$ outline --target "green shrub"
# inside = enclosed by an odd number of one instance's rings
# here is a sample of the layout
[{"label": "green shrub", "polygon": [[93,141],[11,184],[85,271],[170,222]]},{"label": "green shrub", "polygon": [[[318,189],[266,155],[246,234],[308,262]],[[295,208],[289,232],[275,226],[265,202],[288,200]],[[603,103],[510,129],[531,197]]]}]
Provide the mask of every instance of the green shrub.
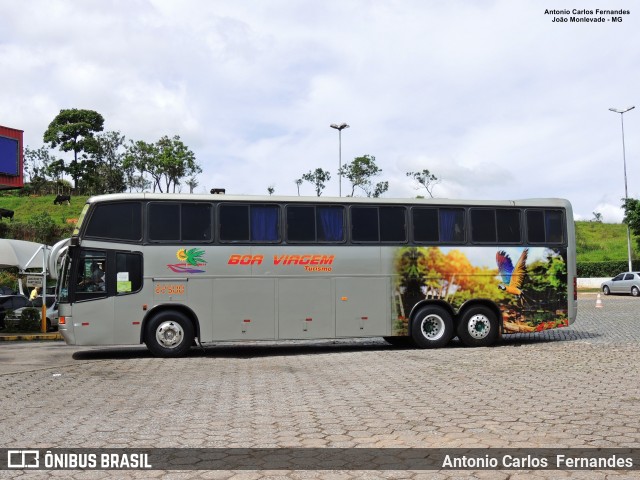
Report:
[{"label": "green shrub", "polygon": [[17,327],[20,332],[37,332],[41,330],[41,311],[35,308],[25,308],[22,312]]},{"label": "green shrub", "polygon": [[[624,272],[628,270],[628,261],[604,261],[600,262],[577,262],[577,274],[578,278],[590,278],[613,277],[619,273]],[[632,263],[633,271],[640,271],[640,260],[634,260]]]}]

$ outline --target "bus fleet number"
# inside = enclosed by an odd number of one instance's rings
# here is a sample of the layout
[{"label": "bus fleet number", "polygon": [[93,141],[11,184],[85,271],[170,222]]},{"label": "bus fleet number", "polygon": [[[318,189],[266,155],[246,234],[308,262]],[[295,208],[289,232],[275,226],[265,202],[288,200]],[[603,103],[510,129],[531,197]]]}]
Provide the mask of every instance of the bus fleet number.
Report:
[{"label": "bus fleet number", "polygon": [[183,295],[185,292],[185,285],[160,284],[155,286],[155,294],[162,295],[160,294],[175,295]]}]

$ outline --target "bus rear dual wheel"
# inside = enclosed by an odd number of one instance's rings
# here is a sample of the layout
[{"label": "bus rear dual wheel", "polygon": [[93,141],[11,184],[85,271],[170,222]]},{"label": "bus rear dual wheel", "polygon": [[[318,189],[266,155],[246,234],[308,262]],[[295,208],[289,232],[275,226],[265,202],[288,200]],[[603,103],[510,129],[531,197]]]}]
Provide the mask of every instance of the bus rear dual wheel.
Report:
[{"label": "bus rear dual wheel", "polygon": [[417,346],[423,348],[439,348],[445,346],[456,334],[464,345],[473,347],[488,346],[494,343],[499,335],[499,325],[496,315],[491,309],[482,306],[472,307],[464,312],[456,328],[451,315],[445,308],[435,305],[422,307],[415,315],[411,326],[411,337]]},{"label": "bus rear dual wheel", "polygon": [[193,325],[189,319],[181,312],[168,310],[157,314],[152,318],[147,326],[145,336],[145,343],[150,351],[155,355],[161,357],[177,357],[185,354],[190,348],[194,341],[194,330]]}]

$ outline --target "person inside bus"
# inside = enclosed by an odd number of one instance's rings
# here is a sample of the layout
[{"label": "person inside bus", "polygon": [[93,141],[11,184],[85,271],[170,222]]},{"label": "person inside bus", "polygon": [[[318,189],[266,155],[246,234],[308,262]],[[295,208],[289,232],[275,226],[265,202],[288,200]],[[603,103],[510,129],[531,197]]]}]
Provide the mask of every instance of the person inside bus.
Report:
[{"label": "person inside bus", "polygon": [[92,274],[92,282],[95,287],[95,291],[105,291],[105,273],[103,269],[103,262],[97,262],[94,267]]}]

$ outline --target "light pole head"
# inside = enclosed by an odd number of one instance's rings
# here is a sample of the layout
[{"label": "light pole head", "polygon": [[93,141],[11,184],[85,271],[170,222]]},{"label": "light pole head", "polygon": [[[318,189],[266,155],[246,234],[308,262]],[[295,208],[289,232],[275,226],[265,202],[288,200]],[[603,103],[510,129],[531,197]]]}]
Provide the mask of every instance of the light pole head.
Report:
[{"label": "light pole head", "polygon": [[331,124],[330,127],[336,129],[340,131],[344,129],[344,128],[348,128],[350,127],[349,125],[345,123],[340,123],[342,124]]},{"label": "light pole head", "polygon": [[624,109],[609,108],[609,110],[613,112],[622,114],[627,112],[635,108],[635,106],[630,106]]}]

